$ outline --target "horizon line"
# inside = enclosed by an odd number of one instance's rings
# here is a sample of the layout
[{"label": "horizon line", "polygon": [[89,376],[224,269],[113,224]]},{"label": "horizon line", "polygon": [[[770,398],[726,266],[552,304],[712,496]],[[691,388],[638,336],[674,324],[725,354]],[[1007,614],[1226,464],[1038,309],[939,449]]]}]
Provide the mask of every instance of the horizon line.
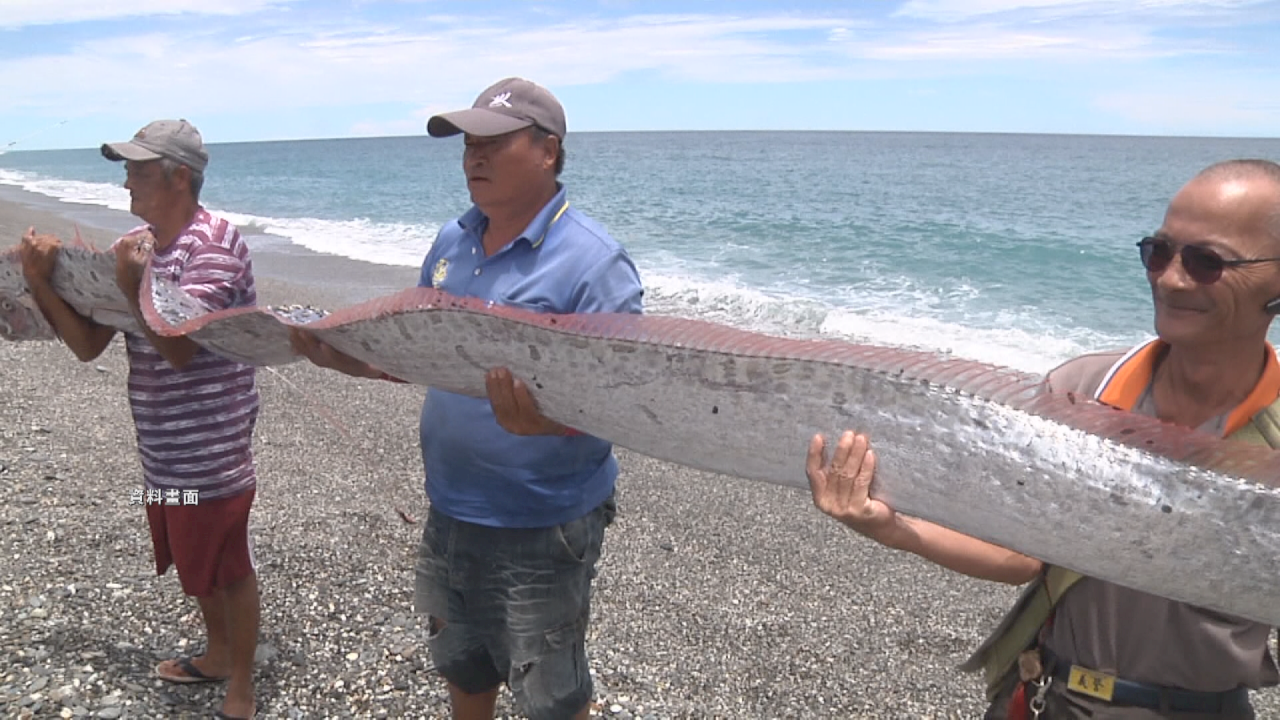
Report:
[{"label": "horizon line", "polygon": [[[1245,140],[1280,141],[1280,136],[1151,134],[1136,133],[1000,131],[843,129],[664,129],[660,130],[582,130],[570,132],[566,135],[714,134],[871,134],[1024,136],[1102,138],[1218,140]],[[314,142],[407,139],[418,138],[430,140],[440,140],[449,138],[434,138],[427,134],[424,127],[422,134],[359,135],[259,139],[207,142],[205,146],[211,146],[296,142]],[[51,152],[89,150],[97,150],[100,146],[57,148],[13,149],[0,148],[0,155],[36,152]]]}]

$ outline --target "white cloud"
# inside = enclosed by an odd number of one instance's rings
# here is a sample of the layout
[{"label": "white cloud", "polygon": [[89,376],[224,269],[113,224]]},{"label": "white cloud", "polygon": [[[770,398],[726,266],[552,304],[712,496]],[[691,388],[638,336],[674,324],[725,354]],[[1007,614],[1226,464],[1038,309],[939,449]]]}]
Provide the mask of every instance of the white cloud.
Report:
[{"label": "white cloud", "polygon": [[[917,32],[895,35],[850,18],[793,16],[725,17],[698,15],[649,15],[610,20],[581,21],[512,29],[449,17],[425,17],[403,27],[368,25],[329,29],[296,25],[278,32],[258,26],[248,34],[239,27],[229,40],[204,35],[186,36],[163,34],[108,38],[72,47],[62,54],[28,54],[0,62],[0,94],[13,110],[64,114],[68,97],[75,97],[77,107],[100,111],[117,105],[135,114],[154,114],[176,106],[193,115],[228,110],[231,103],[257,110],[389,102],[469,104],[477,91],[495,78],[518,73],[552,86],[602,83],[629,72],[647,71],[682,80],[732,83],[795,82],[893,75],[894,68],[878,60],[932,62],[940,74],[952,73],[950,61],[1054,57],[1097,58],[1158,55],[1142,32],[1110,29],[1024,31],[977,25],[964,32]],[[251,0],[219,0],[247,5]]]},{"label": "white cloud", "polygon": [[33,25],[54,24],[188,13],[194,14],[230,16],[248,14],[296,0],[28,0],[0,0],[3,6],[0,15],[0,28],[7,29]]},{"label": "white cloud", "polygon": [[1105,59],[1139,59],[1208,53],[1224,50],[1203,42],[1183,41],[1175,46],[1155,41],[1147,30],[1122,26],[1106,27],[1095,26],[1060,29],[1031,27],[1009,28],[994,25],[976,24],[963,29],[915,32],[864,43],[850,43],[850,52],[861,57],[880,60],[1033,60],[1052,59],[1090,62]]},{"label": "white cloud", "polygon": [[955,22],[1004,13],[1027,12],[1058,17],[1068,16],[1131,15],[1158,13],[1186,14],[1216,13],[1265,4],[1270,0],[1130,0],[1126,1],[1106,0],[909,0],[897,10],[896,15],[943,22]]},{"label": "white cloud", "polygon": [[[503,26],[475,18],[419,15],[395,25],[354,23],[338,26],[263,21],[231,22],[221,35],[206,23],[189,34],[159,33],[109,37],[68,47],[43,47],[44,54],[24,53],[0,62],[0,92],[10,113],[59,117],[96,114],[152,116],[264,113],[301,108],[398,104],[438,109],[469,106],[478,90],[503,75],[524,75],[555,88],[608,82],[629,73],[650,73],[670,79],[724,83],[782,83],[875,77],[949,77],[972,72],[975,63],[992,62],[1002,75],[1020,72],[1014,61],[1049,60],[1058,65],[1098,63],[1107,78],[1131,71],[1158,84],[1165,75],[1151,58],[1230,51],[1226,38],[1214,45],[1197,40],[1162,41],[1159,25],[1084,20],[1068,23],[1005,23],[978,19],[959,27],[895,22],[873,24],[855,18],[781,14],[765,16],[654,15]],[[1066,7],[1064,0],[913,0],[915,5],[958,8]],[[358,135],[420,134],[426,116],[388,121],[372,115],[350,127]],[[203,0],[211,8],[262,7],[272,0]],[[1110,112],[1123,113],[1123,102],[1107,100]],[[184,7],[192,0],[164,0],[168,6]],[[1190,0],[1161,0],[1166,4],[1190,5]]]},{"label": "white cloud", "polygon": [[64,54],[22,56],[0,62],[0,97],[6,97],[10,108],[57,112],[70,96],[80,105],[123,105],[140,114],[160,102],[187,107],[192,114],[225,108],[230,102],[259,109],[387,102],[472,102],[474,93],[497,77],[518,73],[558,86],[602,82],[628,71],[652,70],[682,79],[737,81],[792,81],[830,77],[840,71],[811,62],[813,53],[806,44],[767,39],[767,33],[811,31],[822,37],[830,28],[855,26],[848,20],[785,17],[740,19],[694,16],[648,16],[617,21],[598,21],[516,29],[450,22],[435,18],[418,23],[435,29],[425,32],[373,26],[335,31],[294,29],[290,34],[239,35],[234,43],[210,37],[156,34],[105,39],[76,46]]}]

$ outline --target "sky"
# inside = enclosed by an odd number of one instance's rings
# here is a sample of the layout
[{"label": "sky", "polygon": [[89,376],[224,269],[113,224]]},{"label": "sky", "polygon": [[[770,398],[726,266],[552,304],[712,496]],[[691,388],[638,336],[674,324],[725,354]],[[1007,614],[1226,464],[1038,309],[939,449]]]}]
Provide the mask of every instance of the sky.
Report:
[{"label": "sky", "polygon": [[604,0],[508,2],[473,0],[0,0],[0,150],[87,147],[127,138],[152,118],[187,117],[210,142],[421,134],[430,114],[468,107],[490,83],[507,76],[523,76],[550,88],[566,107],[569,131],[740,130],[945,131],[1280,137],[1280,0],[872,0],[763,2],[755,0]]}]

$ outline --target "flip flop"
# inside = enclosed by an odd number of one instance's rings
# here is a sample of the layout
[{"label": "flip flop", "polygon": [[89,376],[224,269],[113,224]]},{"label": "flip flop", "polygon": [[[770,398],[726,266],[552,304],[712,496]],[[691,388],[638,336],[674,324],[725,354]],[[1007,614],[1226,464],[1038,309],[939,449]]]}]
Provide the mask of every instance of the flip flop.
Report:
[{"label": "flip flop", "polygon": [[251,720],[247,717],[232,716],[226,714],[220,710],[217,710],[214,717],[218,720]]},{"label": "flip flop", "polygon": [[185,675],[177,676],[165,674],[161,669],[165,662],[158,664],[155,669],[156,676],[165,681],[178,684],[188,684],[226,681],[228,677],[215,677],[206,675],[194,665],[192,656],[173,659]]}]

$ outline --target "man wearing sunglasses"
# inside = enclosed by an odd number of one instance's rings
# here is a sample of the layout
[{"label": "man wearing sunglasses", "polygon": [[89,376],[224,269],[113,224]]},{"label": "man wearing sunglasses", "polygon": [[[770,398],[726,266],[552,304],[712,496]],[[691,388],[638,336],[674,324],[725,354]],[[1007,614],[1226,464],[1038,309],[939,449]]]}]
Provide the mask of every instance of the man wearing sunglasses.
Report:
[{"label": "man wearing sunglasses", "polygon": [[[876,541],[977,578],[1029,586],[1018,606],[964,667],[988,671],[989,720],[1036,718],[1040,720],[1191,718],[1253,719],[1248,690],[1280,684],[1280,673],[1267,648],[1271,627],[1157,597],[1046,565],[1040,561],[918,519],[901,516],[868,493],[876,464],[867,437],[846,431],[827,463],[820,435],[811,442],[807,466],[814,501],[819,509]],[[1186,184],[1171,200],[1159,231],[1137,243],[1152,293],[1156,339],[1126,351],[1090,354],[1065,363],[1048,375],[1047,391],[1086,394],[1106,404],[1206,432],[1280,448],[1280,364],[1266,338],[1274,316],[1280,312],[1280,164],[1262,160],[1234,160],[1210,166]],[[1036,596],[1057,601],[1036,604]]]}]

